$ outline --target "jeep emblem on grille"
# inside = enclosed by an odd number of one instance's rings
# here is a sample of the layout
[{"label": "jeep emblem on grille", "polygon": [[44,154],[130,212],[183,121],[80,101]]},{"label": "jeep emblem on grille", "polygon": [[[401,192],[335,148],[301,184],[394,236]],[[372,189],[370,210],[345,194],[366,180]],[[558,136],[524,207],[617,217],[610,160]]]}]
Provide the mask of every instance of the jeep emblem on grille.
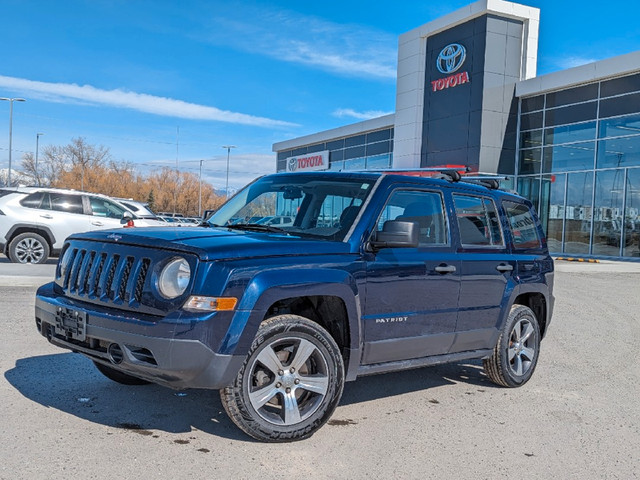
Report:
[{"label": "jeep emblem on grille", "polygon": [[114,233],[107,236],[107,238],[113,239],[113,240],[117,242],[118,241],[123,238],[121,237],[123,236]]}]

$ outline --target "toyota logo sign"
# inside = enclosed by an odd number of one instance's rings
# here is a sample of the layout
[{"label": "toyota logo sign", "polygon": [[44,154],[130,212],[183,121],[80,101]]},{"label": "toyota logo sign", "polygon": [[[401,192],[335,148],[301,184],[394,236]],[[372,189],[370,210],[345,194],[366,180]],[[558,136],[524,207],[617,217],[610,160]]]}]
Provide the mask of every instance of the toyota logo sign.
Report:
[{"label": "toyota logo sign", "polygon": [[458,70],[464,62],[466,57],[466,51],[465,47],[457,43],[453,43],[444,47],[439,54],[436,62],[436,66],[439,71],[444,74],[452,73]]}]

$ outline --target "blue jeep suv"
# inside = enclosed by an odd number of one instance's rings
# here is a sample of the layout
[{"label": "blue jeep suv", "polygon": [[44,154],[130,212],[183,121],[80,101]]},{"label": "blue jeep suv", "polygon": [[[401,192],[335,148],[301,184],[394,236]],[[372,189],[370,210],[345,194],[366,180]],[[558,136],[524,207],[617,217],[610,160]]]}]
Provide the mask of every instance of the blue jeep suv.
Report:
[{"label": "blue jeep suv", "polygon": [[[98,231],[74,235],[66,239],[53,281],[38,289],[35,312],[38,331],[55,345],[86,355],[106,377],[124,384],[156,383],[177,389],[192,388],[219,389],[222,403],[231,419],[250,436],[263,441],[289,441],[309,437],[328,420],[340,400],[344,383],[365,375],[470,359],[482,359],[487,377],[505,387],[519,387],[532,377],[553,310],[553,265],[539,221],[530,202],[518,196],[495,188],[492,182],[461,178],[455,171],[438,178],[422,178],[394,173],[309,172],[265,176],[245,187],[200,226]],[[291,216],[294,222],[280,228],[253,220],[274,215]]]}]

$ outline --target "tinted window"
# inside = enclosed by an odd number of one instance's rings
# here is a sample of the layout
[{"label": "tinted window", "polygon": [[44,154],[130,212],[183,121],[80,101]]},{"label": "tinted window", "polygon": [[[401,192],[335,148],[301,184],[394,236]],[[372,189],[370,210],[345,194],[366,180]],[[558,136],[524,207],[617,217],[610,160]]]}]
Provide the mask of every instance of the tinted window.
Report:
[{"label": "tinted window", "polygon": [[502,246],[504,245],[499,222],[495,206],[492,200],[486,199],[479,197],[463,195],[453,195],[460,237],[460,241],[462,245],[484,246]]},{"label": "tinted window", "polygon": [[624,96],[601,100],[600,105],[600,116],[601,118],[640,112],[640,93],[625,95]]},{"label": "tinted window", "polygon": [[419,242],[421,246],[449,244],[445,218],[443,211],[443,201],[440,194],[433,192],[400,190],[394,192],[389,199],[377,223],[377,230],[381,231],[385,222],[391,220],[398,220],[414,222],[419,226]]},{"label": "tinted window", "polygon": [[324,151],[325,149],[325,144],[323,143],[319,143],[321,144],[312,145],[308,147],[307,148],[307,153],[311,153],[315,152]]},{"label": "tinted window", "polygon": [[363,145],[361,146],[353,147],[349,148],[345,148],[344,153],[344,159],[356,158],[365,156],[365,146]]},{"label": "tinted window", "polygon": [[511,230],[514,247],[518,249],[540,248],[540,240],[535,220],[532,213],[526,205],[509,202],[503,202],[509,222]]},{"label": "tinted window", "polygon": [[42,202],[44,196],[44,192],[35,192],[22,199],[20,203],[23,207],[32,208],[39,208]]},{"label": "tinted window", "polygon": [[547,94],[546,105],[547,108],[564,105],[592,100],[596,99],[598,94],[598,83],[559,91]]},{"label": "tinted window", "polygon": [[521,133],[520,142],[520,148],[538,147],[542,146],[542,130],[534,130]]},{"label": "tinted window", "polygon": [[64,212],[68,213],[81,214],[83,213],[82,199],[81,195],[60,194],[56,193],[50,193],[50,197],[51,207],[52,210]]},{"label": "tinted window", "polygon": [[534,148],[536,149],[520,150],[519,174],[532,174],[541,172],[541,148]]},{"label": "tinted window", "polygon": [[522,98],[521,108],[521,112],[525,113],[542,109],[544,105],[544,96],[542,95],[528,98]]},{"label": "tinted window", "polygon": [[345,138],[345,147],[347,147],[359,145],[363,145],[365,142],[366,137],[363,133],[363,135],[359,135]]},{"label": "tinted window", "polygon": [[341,139],[332,141],[326,143],[326,147],[328,150],[332,150],[344,148],[344,139]]},{"label": "tinted window", "polygon": [[375,155],[390,152],[390,141],[383,141],[385,142],[380,142],[372,144],[368,144],[366,147],[366,151],[367,155]]},{"label": "tinted window", "polygon": [[520,125],[521,130],[537,129],[542,127],[543,119],[543,112],[537,112],[531,114],[521,115],[521,127]]},{"label": "tinted window", "polygon": [[637,74],[607,81],[601,83],[601,97],[605,97],[627,93],[635,91],[640,91],[640,75]]},{"label": "tinted window", "polygon": [[552,126],[564,124],[573,123],[595,119],[596,117],[597,101],[582,104],[546,110],[545,122],[546,126]]},{"label": "tinted window", "polygon": [[390,129],[384,129],[386,130],[374,131],[376,132],[371,132],[366,135],[366,139],[367,143],[371,143],[390,139],[391,135],[391,133]]}]

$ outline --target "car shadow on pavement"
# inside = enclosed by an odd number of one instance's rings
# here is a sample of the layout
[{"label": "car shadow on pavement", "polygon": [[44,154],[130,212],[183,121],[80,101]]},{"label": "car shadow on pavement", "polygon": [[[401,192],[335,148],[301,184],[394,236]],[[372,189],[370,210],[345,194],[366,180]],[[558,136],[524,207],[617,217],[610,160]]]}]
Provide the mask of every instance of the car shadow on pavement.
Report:
[{"label": "car shadow on pavement", "polygon": [[242,441],[253,441],[243,434],[228,418],[221,404],[217,391],[205,390],[195,390],[177,391],[157,385],[126,386],[116,383],[101,375],[90,360],[79,354],[63,353],[18,359],[14,367],[5,373],[5,379],[25,397],[46,407],[53,408],[89,421],[110,427],[130,430],[142,435],[156,435],[162,432],[173,433],[189,433],[195,429],[221,437]]},{"label": "car shadow on pavement", "polygon": [[[128,386],[116,383],[101,375],[90,360],[79,354],[71,353],[63,353],[17,359],[15,367],[5,372],[5,379],[25,397],[46,407],[53,408],[86,420],[109,427],[129,430],[141,435],[158,436],[162,433],[189,433],[195,430],[234,440],[249,442],[254,441],[239,430],[227,417],[216,391],[195,389],[178,391],[157,385]],[[482,372],[481,362],[468,362],[415,369],[360,378],[355,382],[347,382],[340,405],[349,405],[411,392],[424,391],[441,386],[463,383],[490,388],[494,386]]]},{"label": "car shadow on pavement", "polygon": [[360,377],[354,382],[346,383],[342,399],[339,405],[347,405],[414,392],[426,390],[441,386],[463,383],[489,389],[498,387],[491,382],[483,372],[482,360],[470,360],[462,363],[454,363],[413,369],[372,376]]}]

